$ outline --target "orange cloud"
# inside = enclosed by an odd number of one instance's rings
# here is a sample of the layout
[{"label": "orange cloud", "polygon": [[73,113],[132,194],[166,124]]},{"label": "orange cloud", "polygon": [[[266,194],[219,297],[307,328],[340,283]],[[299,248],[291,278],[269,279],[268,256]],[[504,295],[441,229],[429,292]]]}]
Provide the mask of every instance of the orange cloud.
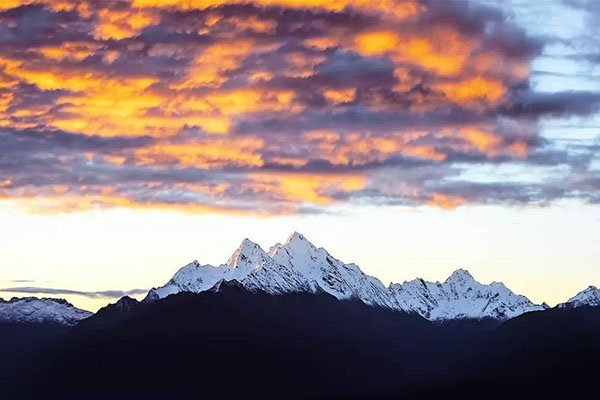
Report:
[{"label": "orange cloud", "polygon": [[94,36],[99,39],[105,40],[110,39],[114,39],[119,40],[135,36],[145,27],[160,23],[160,18],[158,14],[152,12],[135,10],[133,11],[128,10],[120,11],[105,9],[100,9],[97,15],[99,21],[95,26]]},{"label": "orange cloud", "polygon": [[381,13],[397,19],[404,19],[416,15],[419,11],[418,3],[413,1],[379,0],[375,2],[371,0],[332,0],[328,1],[316,0],[227,0],[133,0],[133,6],[138,8],[157,7],[172,7],[183,10],[200,9],[205,9],[211,7],[217,7],[224,4],[241,4],[252,3],[263,6],[281,6],[289,8],[318,8],[333,11],[341,11],[348,7],[366,12]]},{"label": "orange cloud", "polygon": [[521,158],[525,158],[530,152],[530,146],[525,142],[515,142],[508,147],[509,151],[514,155]]},{"label": "orange cloud", "polygon": [[399,132],[397,136],[386,137],[363,135],[357,133],[347,134],[342,137],[335,132],[321,131],[307,132],[304,137],[317,143],[321,152],[320,157],[327,160],[336,165],[362,165],[373,162],[381,162],[395,154],[417,157],[437,161],[445,160],[446,155],[436,150],[433,146],[415,145],[410,142],[425,133]]},{"label": "orange cloud", "polygon": [[402,148],[401,152],[405,155],[411,156],[437,161],[442,161],[446,159],[446,154],[442,153],[432,146],[407,145]]},{"label": "orange cloud", "polygon": [[[75,94],[62,96],[57,102],[66,114],[46,121],[49,125],[69,131],[108,136],[124,135],[129,136],[151,135],[156,136],[167,136],[175,134],[185,126],[199,126],[209,133],[228,133],[231,127],[230,116],[236,114],[269,111],[296,112],[300,110],[299,106],[293,104],[294,92],[289,90],[283,91],[267,91],[248,89],[213,91],[202,96],[188,95],[176,93],[161,93],[151,90],[151,85],[158,81],[155,77],[128,77],[114,78],[102,73],[81,73],[77,70],[45,69],[32,68],[20,61],[2,60],[0,66],[4,65],[4,71],[16,80],[6,79],[6,85],[22,80],[32,83],[45,90],[67,89]],[[5,110],[13,99],[11,95],[2,94],[0,104]],[[150,109],[160,110],[162,114],[157,113],[147,114]],[[57,57],[65,53],[55,53]],[[229,51],[234,49],[225,46]]]},{"label": "orange cloud", "polygon": [[460,196],[456,196],[438,193],[434,193],[431,198],[427,203],[428,205],[445,209],[453,209],[465,204],[467,203],[466,199]]},{"label": "orange cloud", "polygon": [[[87,194],[83,195],[67,194],[41,197],[32,195],[19,198],[18,206],[28,212],[36,214],[49,214],[83,212],[96,209],[119,208],[175,211],[192,214],[223,213],[229,215],[254,215],[266,217],[272,215],[268,210],[253,210],[237,206],[221,206],[216,204],[212,205],[191,202],[187,203],[180,203],[160,201],[153,201],[143,202],[116,194],[103,193],[105,194]],[[0,201],[11,201],[12,197],[4,197],[0,195]],[[192,186],[186,189],[192,191]],[[106,192],[113,192],[113,189]]]},{"label": "orange cloud", "polygon": [[223,91],[215,92],[207,94],[203,100],[213,108],[217,109],[222,113],[226,115],[256,112],[273,111],[292,110],[292,102],[295,95],[293,91],[262,91],[250,89],[241,89],[243,90]]},{"label": "orange cloud", "polygon": [[221,168],[230,165],[258,167],[264,164],[261,155],[258,151],[264,146],[263,140],[253,137],[246,138],[228,139],[221,138],[210,140],[181,143],[159,144],[139,149],[135,151],[136,160],[142,164],[156,165],[165,164],[174,164],[185,167],[208,168]]},{"label": "orange cloud", "polygon": [[70,59],[76,61],[80,61],[94,54],[100,47],[99,45],[91,43],[81,42],[68,42],[60,44],[60,46],[45,46],[40,48],[39,50],[46,58],[59,61],[66,59]]},{"label": "orange cloud", "polygon": [[340,43],[340,39],[336,37],[330,36],[325,36],[321,37],[316,37],[304,40],[304,44],[309,47],[314,47],[320,50],[325,50],[329,48],[337,47]]},{"label": "orange cloud", "polygon": [[215,88],[220,86],[227,79],[226,72],[236,69],[240,63],[252,50],[254,46],[254,42],[250,40],[240,40],[224,43],[220,43],[212,45],[203,50],[195,59],[187,74],[183,79],[176,83],[171,85],[172,88],[177,90],[205,86]]},{"label": "orange cloud", "polygon": [[488,132],[475,127],[467,127],[460,129],[459,134],[466,140],[473,145],[478,149],[486,153],[491,154],[496,154],[502,141],[500,137],[491,132]]},{"label": "orange cloud", "polygon": [[55,11],[70,11],[77,7],[76,3],[69,0],[3,0],[0,4],[0,11],[6,10],[25,5],[34,4],[43,4],[49,7]]},{"label": "orange cloud", "polygon": [[332,90],[332,89],[324,91],[324,96],[330,101],[335,104],[344,103],[352,101],[355,97],[356,93],[356,88],[347,88],[349,89],[336,90]]},{"label": "orange cloud", "polygon": [[355,38],[355,42],[360,52],[367,55],[380,55],[397,49],[401,40],[399,35],[393,31],[372,31],[358,34]]},{"label": "orange cloud", "polygon": [[230,18],[229,21],[235,26],[237,30],[242,31],[247,30],[264,33],[270,33],[274,31],[277,26],[277,22],[275,20],[261,19],[254,16],[251,16],[242,18],[238,17]]},{"label": "orange cloud", "polygon": [[287,66],[284,72],[285,75],[291,77],[305,77],[312,76],[317,65],[325,60],[325,57],[320,55],[316,56],[308,56],[302,53],[298,52],[292,52],[285,55],[285,59],[287,63]]},{"label": "orange cloud", "polygon": [[115,155],[104,155],[104,160],[109,163],[114,164],[123,164],[127,161],[127,157],[123,156]]},{"label": "orange cloud", "polygon": [[477,76],[471,78],[455,81],[442,82],[432,85],[433,88],[440,91],[451,101],[458,104],[474,105],[478,107],[483,107],[482,101],[488,104],[493,105],[499,102],[499,101],[506,92],[505,86],[499,80],[488,79],[481,76]]},{"label": "orange cloud", "polygon": [[310,203],[320,205],[331,204],[333,200],[329,193],[337,191],[350,191],[363,189],[366,185],[366,176],[355,174],[344,175],[285,173],[278,173],[268,174],[262,173],[260,174],[248,174],[251,181],[248,185],[256,190],[265,192],[276,196],[281,200],[293,203],[294,207],[299,203]]},{"label": "orange cloud", "polygon": [[297,157],[272,157],[268,160],[270,161],[277,164],[290,166],[295,167],[301,167],[307,164],[309,160],[305,158]]},{"label": "orange cloud", "polygon": [[425,35],[421,35],[405,33],[401,35],[393,30],[381,30],[359,33],[354,40],[356,48],[359,52],[365,55],[387,55],[398,62],[408,62],[441,75],[454,75],[460,72],[468,59],[474,44],[469,40],[455,31],[448,28],[438,28]]}]

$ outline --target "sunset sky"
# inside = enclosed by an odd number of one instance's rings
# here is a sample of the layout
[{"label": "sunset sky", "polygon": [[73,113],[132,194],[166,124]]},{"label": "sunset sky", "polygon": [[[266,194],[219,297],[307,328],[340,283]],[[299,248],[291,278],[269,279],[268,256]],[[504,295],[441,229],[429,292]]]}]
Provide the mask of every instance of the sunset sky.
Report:
[{"label": "sunset sky", "polygon": [[0,297],[39,295],[64,298],[93,311],[126,293],[142,298],[147,288],[164,284],[178,268],[194,260],[218,265],[226,260],[245,236],[266,248],[297,230],[344,262],[354,262],[386,283],[413,279],[444,280],[455,268],[468,268],[480,282],[500,281],[535,301],[557,304],[591,284],[600,285],[600,3],[592,0],[466,2],[462,1],[330,0],[4,0],[0,2],[0,274]]}]

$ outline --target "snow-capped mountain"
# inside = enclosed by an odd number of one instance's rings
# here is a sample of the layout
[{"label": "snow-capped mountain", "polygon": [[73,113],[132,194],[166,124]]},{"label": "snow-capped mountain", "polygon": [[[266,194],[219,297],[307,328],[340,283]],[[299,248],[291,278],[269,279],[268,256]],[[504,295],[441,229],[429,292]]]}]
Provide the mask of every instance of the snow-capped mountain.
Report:
[{"label": "snow-capped mountain", "polygon": [[255,243],[246,238],[226,263],[216,267],[208,265],[201,265],[196,261],[181,268],[165,286],[150,291],[146,300],[153,300],[184,291],[201,292],[210,289],[222,280],[240,282],[247,290],[261,290],[271,294],[279,294],[293,292],[326,292],[340,299],[358,298],[367,304],[394,307],[386,287],[377,279],[364,274],[356,264],[346,264],[334,258],[323,248],[318,249],[299,233],[293,233],[283,245],[279,244],[273,246],[268,254]]},{"label": "snow-capped mountain", "polygon": [[248,290],[279,294],[293,292],[326,292],[339,299],[357,298],[369,305],[380,306],[410,312],[415,312],[430,320],[441,320],[463,318],[485,318],[508,319],[529,311],[544,310],[544,306],[534,304],[524,296],[514,294],[504,284],[495,282],[489,285],[478,283],[466,270],[457,270],[443,283],[433,283],[418,279],[400,284],[391,284],[388,288],[377,278],[367,275],[355,264],[346,264],[330,255],[325,249],[316,247],[302,235],[296,232],[283,244],[276,244],[267,253],[257,244],[245,239],[226,263],[219,266],[201,265],[196,261],[183,267],[162,287],[152,289],[144,301],[154,301],[184,291],[196,293],[212,289],[222,281],[236,281]]},{"label": "snow-capped mountain", "polygon": [[566,302],[558,305],[559,308],[572,308],[586,306],[600,306],[600,289],[594,286],[589,286],[589,287],[575,295]]},{"label": "snow-capped mountain", "polygon": [[428,319],[435,320],[442,320],[466,318],[484,318],[507,319],[515,317],[526,312],[544,310],[545,306],[534,304],[524,296],[515,294],[502,283],[494,282],[488,285],[477,282],[467,270],[460,269],[453,272],[451,276],[443,283],[438,282],[434,283],[418,279],[399,284],[391,284],[389,288],[400,309],[416,312]]},{"label": "snow-capped mountain", "polygon": [[90,317],[92,313],[75,307],[64,299],[27,297],[21,298],[14,297],[10,300],[6,301],[0,298],[0,321],[7,322],[48,323],[54,323],[71,326],[86,318]]}]

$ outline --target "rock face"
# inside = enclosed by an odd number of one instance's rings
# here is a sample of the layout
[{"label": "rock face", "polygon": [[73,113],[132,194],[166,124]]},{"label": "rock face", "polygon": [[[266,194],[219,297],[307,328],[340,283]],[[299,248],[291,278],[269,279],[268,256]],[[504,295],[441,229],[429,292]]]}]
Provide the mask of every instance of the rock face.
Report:
[{"label": "rock face", "polygon": [[573,308],[585,306],[600,306],[600,289],[594,286],[590,286],[577,294],[564,303],[559,304],[558,308]]},{"label": "rock face", "polygon": [[53,323],[70,326],[74,325],[92,315],[92,313],[75,307],[64,299],[44,298],[27,297],[23,298],[15,298],[8,301],[0,300],[0,321],[7,322],[34,323]]},{"label": "rock face", "polygon": [[226,263],[219,266],[201,265],[195,261],[183,267],[163,286],[151,290],[144,301],[153,301],[180,292],[203,292],[218,286],[219,282],[237,282],[249,291],[262,291],[274,295],[293,292],[327,293],[339,299],[356,298],[369,305],[417,313],[430,320],[441,320],[467,318],[479,319],[488,317],[502,320],[514,317],[529,311],[544,310],[544,306],[535,304],[525,297],[513,293],[504,284],[495,282],[489,285],[478,283],[466,270],[458,269],[443,283],[433,283],[418,279],[400,284],[391,284],[388,288],[377,278],[367,275],[355,264],[346,264],[330,255],[325,249],[316,247],[302,235],[296,232],[283,244],[275,244],[268,253],[246,238]]}]

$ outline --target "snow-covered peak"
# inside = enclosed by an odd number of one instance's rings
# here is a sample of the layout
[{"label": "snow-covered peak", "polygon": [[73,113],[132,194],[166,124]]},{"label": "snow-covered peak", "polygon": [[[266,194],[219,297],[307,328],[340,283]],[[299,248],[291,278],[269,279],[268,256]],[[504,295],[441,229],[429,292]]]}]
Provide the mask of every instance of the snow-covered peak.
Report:
[{"label": "snow-covered peak", "polygon": [[288,244],[295,241],[304,241],[307,239],[302,234],[296,231],[294,231],[287,239],[284,244]]},{"label": "snow-covered peak", "polygon": [[317,248],[301,234],[295,231],[293,234],[289,236],[282,247],[294,252],[296,254],[302,254],[309,255],[317,251]]},{"label": "snow-covered peak", "polygon": [[31,323],[54,323],[71,326],[92,315],[92,313],[75,307],[64,299],[27,297],[21,298],[14,297],[8,301],[0,300],[0,321]]},{"label": "snow-covered peak", "polygon": [[229,259],[226,264],[228,266],[234,268],[245,267],[250,266],[258,262],[264,262],[268,256],[259,245],[253,242],[246,238],[242,242],[238,248]]},{"label": "snow-covered peak", "polygon": [[399,284],[391,284],[389,289],[399,309],[415,312],[431,320],[443,320],[467,318],[473,319],[492,318],[504,320],[531,311],[543,310],[543,306],[536,305],[524,296],[516,295],[502,283],[494,282],[488,285],[483,284],[475,280],[469,272],[462,268],[453,272],[445,282],[428,282],[421,279],[417,279]]},{"label": "snow-covered peak", "polygon": [[470,273],[470,272],[464,269],[461,268],[456,270],[446,279],[445,283],[465,284],[475,282],[475,280],[471,274]]},{"label": "snow-covered peak", "polygon": [[273,257],[278,250],[283,246],[282,244],[278,242],[274,245],[270,247],[268,254],[271,257]]},{"label": "snow-covered peak", "polygon": [[570,308],[586,306],[600,306],[600,290],[595,286],[589,286],[589,287],[580,292],[576,295],[571,298],[565,303],[559,304],[559,307],[564,308]]},{"label": "snow-covered peak", "polygon": [[315,267],[314,262],[317,258],[326,258],[329,254],[323,249],[318,249],[301,234],[295,231],[292,235],[290,235],[283,245],[273,246],[271,254],[272,259],[278,263],[308,273]]}]

